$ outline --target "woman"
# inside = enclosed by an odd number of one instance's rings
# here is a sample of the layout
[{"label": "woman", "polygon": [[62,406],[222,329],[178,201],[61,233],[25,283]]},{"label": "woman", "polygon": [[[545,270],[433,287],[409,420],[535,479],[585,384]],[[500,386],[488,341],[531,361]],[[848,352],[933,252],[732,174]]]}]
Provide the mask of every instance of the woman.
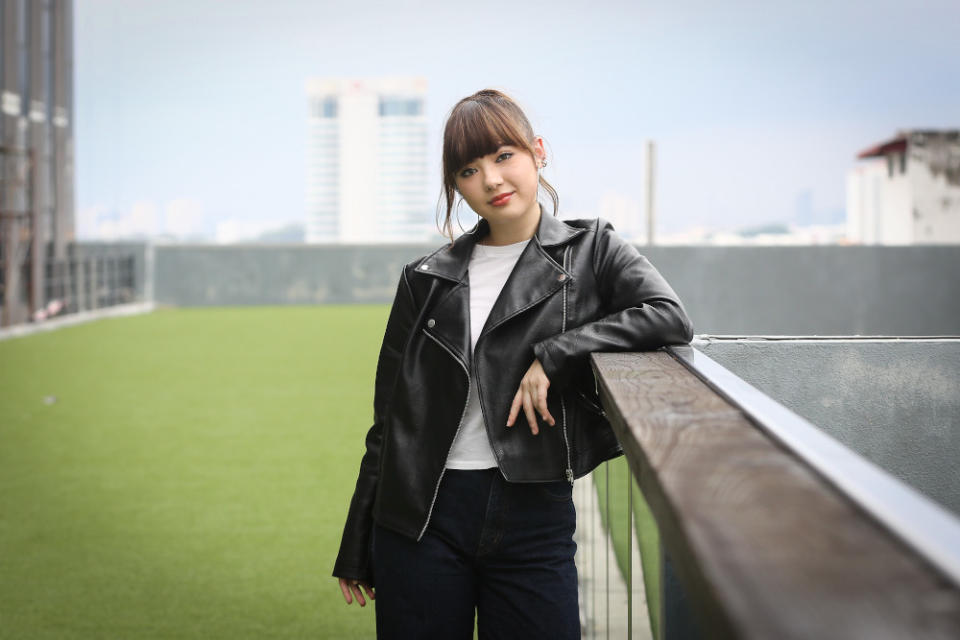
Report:
[{"label": "woman", "polygon": [[[622,451],[600,407],[589,358],[591,352],[648,350],[692,340],[692,325],[674,291],[655,268],[602,219],[558,220],[558,194],[539,172],[547,164],[543,142],[513,99],[496,90],[482,90],[454,105],[445,125],[443,148],[445,230],[452,242],[404,267],[387,324],[376,372],[374,414],[335,569],[346,603],[376,598],[377,633],[380,638],[472,638],[475,611],[480,637],[578,638],[580,634],[573,535],[576,523],[572,482]],[[457,193],[480,216],[475,227],[453,240],[451,215]],[[553,215],[546,212],[537,197],[541,185],[553,200]]]}]

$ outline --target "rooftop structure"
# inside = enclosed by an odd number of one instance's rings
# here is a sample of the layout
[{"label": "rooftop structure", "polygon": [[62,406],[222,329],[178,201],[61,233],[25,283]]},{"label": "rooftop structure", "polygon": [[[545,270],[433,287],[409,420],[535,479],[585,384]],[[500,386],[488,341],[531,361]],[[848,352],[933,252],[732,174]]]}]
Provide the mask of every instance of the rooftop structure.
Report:
[{"label": "rooftop structure", "polygon": [[851,240],[864,244],[960,244],[960,130],[900,130],[893,138],[877,143],[862,151],[856,156],[862,163],[849,172],[847,182],[848,234]]}]

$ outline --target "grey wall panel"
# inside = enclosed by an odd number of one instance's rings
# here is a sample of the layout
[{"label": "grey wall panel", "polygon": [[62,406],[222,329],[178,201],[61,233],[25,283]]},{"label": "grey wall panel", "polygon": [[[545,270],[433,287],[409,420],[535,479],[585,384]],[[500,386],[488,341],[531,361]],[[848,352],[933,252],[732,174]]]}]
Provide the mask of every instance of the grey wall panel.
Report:
[{"label": "grey wall panel", "polygon": [[939,245],[929,246],[682,247],[641,248],[674,287],[686,305],[697,334],[731,335],[960,335],[960,246]]},{"label": "grey wall panel", "polygon": [[404,263],[430,252],[436,247],[416,245],[400,245],[385,247],[334,245],[325,246],[293,245],[288,246],[240,245],[216,247],[157,246],[155,250],[155,301],[159,304],[182,306],[284,304],[361,303],[388,303],[392,300]]},{"label": "grey wall panel", "polygon": [[960,340],[844,341],[833,342],[795,341],[706,340],[694,346],[754,386],[813,423],[838,440],[960,516],[960,370]]},{"label": "grey wall panel", "polygon": [[[960,246],[875,247],[809,246],[805,247],[639,247],[674,287],[686,306],[697,334],[800,335],[960,335]],[[167,246],[156,246],[156,302],[169,305],[298,304],[361,302],[390,302],[402,263],[437,249],[433,245],[356,246],[330,245]]]}]

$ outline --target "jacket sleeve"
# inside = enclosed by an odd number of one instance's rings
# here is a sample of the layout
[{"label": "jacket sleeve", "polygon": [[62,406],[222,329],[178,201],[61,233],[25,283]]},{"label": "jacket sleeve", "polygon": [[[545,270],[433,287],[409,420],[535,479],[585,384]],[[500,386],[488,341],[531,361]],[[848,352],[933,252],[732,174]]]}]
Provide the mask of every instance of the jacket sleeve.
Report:
[{"label": "jacket sleeve", "polygon": [[372,515],[380,466],[380,454],[385,416],[415,316],[415,305],[404,268],[394,297],[378,359],[375,378],[373,422],[366,435],[366,451],[362,457],[356,486],[349,508],[338,555],[334,566],[333,575],[337,577],[357,579],[373,583],[370,553],[370,538],[374,521]]},{"label": "jacket sleeve", "polygon": [[564,387],[581,367],[587,366],[589,355],[594,352],[638,351],[654,350],[669,344],[687,344],[693,339],[693,326],[678,296],[657,269],[633,246],[619,236],[610,222],[598,217],[593,250],[593,266],[604,315],[598,319],[549,337],[534,344],[533,350],[552,386]]}]

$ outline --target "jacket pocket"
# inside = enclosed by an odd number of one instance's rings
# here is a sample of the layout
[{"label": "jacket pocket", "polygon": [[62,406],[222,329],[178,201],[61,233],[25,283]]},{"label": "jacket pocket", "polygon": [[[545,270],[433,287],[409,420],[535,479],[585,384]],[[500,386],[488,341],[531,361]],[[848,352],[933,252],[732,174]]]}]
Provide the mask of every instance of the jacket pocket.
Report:
[{"label": "jacket pocket", "polygon": [[589,411],[597,415],[604,416],[606,415],[602,407],[589,398],[580,390],[576,390],[575,397],[580,404]]}]

